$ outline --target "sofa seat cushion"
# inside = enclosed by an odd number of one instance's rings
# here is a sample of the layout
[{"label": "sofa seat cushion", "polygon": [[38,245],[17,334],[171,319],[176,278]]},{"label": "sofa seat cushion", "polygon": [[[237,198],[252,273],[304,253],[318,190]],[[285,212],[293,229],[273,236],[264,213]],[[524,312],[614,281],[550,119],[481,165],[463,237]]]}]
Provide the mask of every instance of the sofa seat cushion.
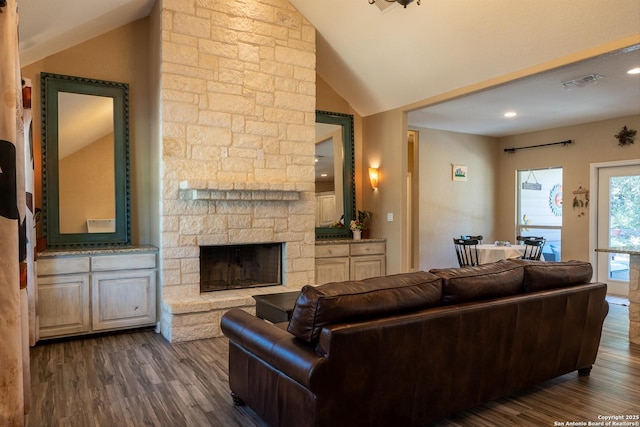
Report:
[{"label": "sofa seat cushion", "polygon": [[433,307],[441,304],[442,292],[442,280],[429,272],[413,272],[373,278],[360,281],[335,282],[317,286],[305,286],[298,297],[287,330],[295,336],[310,343],[317,339],[323,327],[330,324],[362,320],[385,316],[394,313],[401,313]]},{"label": "sofa seat cushion", "polygon": [[524,266],[511,260],[502,260],[494,263],[470,267],[442,269],[431,269],[430,272],[443,279],[443,304],[454,304],[498,298],[523,293]]},{"label": "sofa seat cushion", "polygon": [[524,266],[524,288],[525,292],[533,292],[588,283],[591,281],[593,273],[592,265],[588,262],[575,260],[562,262],[551,262],[518,260],[513,261]]}]

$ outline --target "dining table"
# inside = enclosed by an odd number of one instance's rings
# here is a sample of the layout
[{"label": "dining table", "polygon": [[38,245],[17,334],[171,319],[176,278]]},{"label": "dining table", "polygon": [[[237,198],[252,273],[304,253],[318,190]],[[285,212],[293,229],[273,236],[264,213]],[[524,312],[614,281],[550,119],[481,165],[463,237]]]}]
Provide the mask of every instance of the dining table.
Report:
[{"label": "dining table", "polygon": [[[507,245],[485,244],[477,244],[478,264],[486,264],[505,259],[521,258],[524,254],[526,246],[524,245]],[[542,254],[540,260],[543,260]]]}]

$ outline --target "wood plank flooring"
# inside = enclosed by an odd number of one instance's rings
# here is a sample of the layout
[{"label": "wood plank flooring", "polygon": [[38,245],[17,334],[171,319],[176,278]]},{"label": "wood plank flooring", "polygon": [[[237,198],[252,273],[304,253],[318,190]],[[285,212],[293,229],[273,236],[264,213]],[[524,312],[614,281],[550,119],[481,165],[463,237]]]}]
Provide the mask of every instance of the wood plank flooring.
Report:
[{"label": "wood plank flooring", "polygon": [[[224,426],[266,426],[248,407],[233,407],[228,388],[228,343],[225,337],[171,345],[151,330],[120,334],[40,344],[31,349],[31,359],[33,398],[31,413],[27,416],[26,425],[31,427],[62,426],[90,427],[149,426],[175,427],[180,426]],[[606,320],[598,358],[590,377],[578,377],[576,373],[570,373],[508,397],[499,399],[432,424],[437,427],[444,426],[558,426],[556,423],[600,421],[598,417],[615,415],[640,416],[640,346],[628,343],[628,307],[612,304]]]}]

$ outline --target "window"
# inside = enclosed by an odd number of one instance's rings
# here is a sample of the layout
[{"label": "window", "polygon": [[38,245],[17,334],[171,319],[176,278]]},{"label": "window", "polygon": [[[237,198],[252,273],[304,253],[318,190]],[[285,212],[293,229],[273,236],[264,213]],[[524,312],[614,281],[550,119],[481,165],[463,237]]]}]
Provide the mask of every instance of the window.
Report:
[{"label": "window", "polygon": [[563,202],[562,185],[562,168],[547,168],[549,169],[523,170],[517,172],[517,211],[518,217],[516,234],[523,236],[545,237],[546,241],[543,251],[545,261],[561,261],[561,253],[562,206]]}]

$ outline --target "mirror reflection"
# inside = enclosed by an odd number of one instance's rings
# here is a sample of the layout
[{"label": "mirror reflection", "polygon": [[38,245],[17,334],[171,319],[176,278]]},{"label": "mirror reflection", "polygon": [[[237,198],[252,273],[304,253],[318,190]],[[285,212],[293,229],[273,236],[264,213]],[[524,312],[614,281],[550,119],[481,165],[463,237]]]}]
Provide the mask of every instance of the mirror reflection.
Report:
[{"label": "mirror reflection", "polygon": [[316,209],[316,227],[329,227],[337,223],[344,213],[343,183],[342,168],[344,157],[342,126],[332,124],[316,123],[315,175]]},{"label": "mirror reflection", "polygon": [[113,98],[65,92],[58,92],[58,151],[60,234],[77,233],[106,233],[115,232],[115,193],[114,154],[114,112]]},{"label": "mirror reflection", "polygon": [[316,238],[347,238],[351,236],[351,232],[348,226],[343,226],[354,219],[355,209],[354,149],[353,115],[316,110],[316,148],[315,152],[316,168]]}]

